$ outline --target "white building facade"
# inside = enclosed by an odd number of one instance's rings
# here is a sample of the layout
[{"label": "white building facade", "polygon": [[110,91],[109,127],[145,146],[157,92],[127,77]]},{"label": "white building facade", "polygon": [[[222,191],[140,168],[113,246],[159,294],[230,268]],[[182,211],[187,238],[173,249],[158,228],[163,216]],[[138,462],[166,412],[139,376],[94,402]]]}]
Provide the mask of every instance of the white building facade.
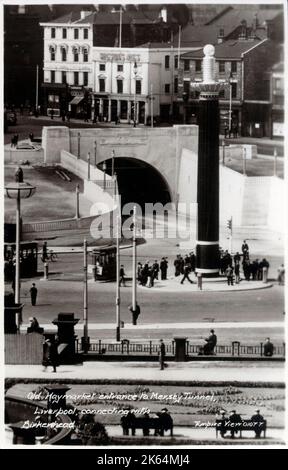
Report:
[{"label": "white building facade", "polygon": [[42,85],[44,92],[44,110],[48,115],[59,116],[64,116],[68,113],[72,117],[104,121],[111,121],[146,124],[151,122],[151,116],[156,120],[168,121],[173,114],[173,103],[177,101],[178,85],[178,65],[180,53],[191,51],[191,48],[176,49],[164,44],[157,46],[150,44],[135,48],[104,47],[93,47],[93,25],[85,21],[85,12],[81,12],[81,23],[74,22],[64,23],[40,23],[44,30],[44,62],[43,71],[44,81]]}]

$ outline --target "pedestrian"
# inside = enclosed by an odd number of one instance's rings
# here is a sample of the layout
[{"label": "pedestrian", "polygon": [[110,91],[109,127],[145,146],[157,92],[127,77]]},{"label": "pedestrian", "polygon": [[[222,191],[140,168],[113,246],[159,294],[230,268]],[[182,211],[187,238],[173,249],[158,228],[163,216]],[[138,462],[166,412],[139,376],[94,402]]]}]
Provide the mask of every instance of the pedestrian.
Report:
[{"label": "pedestrian", "polygon": [[31,133],[29,133],[29,138],[31,143],[32,143],[34,139],[34,135],[31,131]]},{"label": "pedestrian", "polygon": [[167,280],[168,261],[167,260],[167,259],[163,257],[160,264],[161,278],[161,280]]},{"label": "pedestrian", "polygon": [[217,344],[217,337],[213,328],[212,330],[211,328],[209,336],[206,338],[205,339],[206,344],[204,345],[203,350],[204,355],[210,355],[214,354],[214,350]]},{"label": "pedestrian", "polygon": [[229,285],[233,286],[233,268],[230,264],[230,266],[228,266],[226,270],[227,281],[228,287]]},{"label": "pedestrian", "polygon": [[125,272],[124,267],[125,266],[121,265],[119,274],[120,278],[119,282],[119,286],[121,286],[123,282],[123,285],[125,287],[126,287],[125,280]]},{"label": "pedestrian", "polygon": [[156,259],[152,267],[153,273],[153,278],[157,280],[158,280],[159,272],[160,268],[159,264]]},{"label": "pedestrian", "polygon": [[197,282],[198,290],[201,290],[202,292],[202,273],[198,272],[196,276],[197,276]]},{"label": "pedestrian", "polygon": [[192,285],[193,283],[194,282],[190,279],[189,275],[191,271],[190,261],[189,263],[188,258],[185,258],[184,271],[184,275],[181,281],[181,284],[183,284],[186,278]]},{"label": "pedestrian", "polygon": [[44,342],[43,349],[43,359],[42,364],[44,367],[44,372],[50,364],[53,368],[53,372],[55,372],[58,370],[56,369],[59,364],[59,360],[58,349],[57,345],[58,341],[56,339],[52,340],[48,339]]},{"label": "pedestrian", "polygon": [[235,264],[234,274],[235,272],[235,280],[236,284],[239,284],[240,280],[240,264],[241,263],[237,262]]},{"label": "pedestrian", "polygon": [[249,254],[249,247],[246,241],[247,240],[244,240],[242,246],[242,251],[244,258],[246,254]]},{"label": "pedestrian", "polygon": [[154,286],[154,276],[153,269],[154,268],[150,267],[148,269],[148,287],[150,288]]},{"label": "pedestrian", "polygon": [[47,243],[48,242],[44,241],[42,249],[42,255],[41,259],[43,263],[45,262],[48,257],[47,252]]},{"label": "pedestrian", "polygon": [[229,417],[229,421],[234,424],[235,424],[235,429],[232,428],[231,431],[231,438],[234,438],[234,435],[238,432],[237,428],[237,424],[235,423],[242,423],[242,419],[240,415],[241,414],[236,413],[236,410],[232,410],[230,415]]},{"label": "pedestrian", "polygon": [[267,261],[265,257],[262,261],[262,276],[263,282],[267,282],[268,276],[268,272],[270,265],[268,261]]},{"label": "pedestrian", "polygon": [[132,323],[133,325],[137,325],[137,321],[139,314],[140,316],[141,311],[140,307],[137,302],[134,310],[133,311],[133,306],[132,304],[129,308],[129,310],[132,314]]},{"label": "pedestrian", "polygon": [[159,349],[159,356],[160,370],[164,370],[165,366],[165,360],[166,350],[165,345],[162,338],[161,340],[160,338]]},{"label": "pedestrian", "polygon": [[278,280],[278,285],[284,285],[285,283],[285,271],[284,264],[281,264],[278,269],[277,271],[278,273],[277,282]]},{"label": "pedestrian", "polygon": [[35,283],[32,283],[32,287],[30,289],[31,302],[32,306],[35,306],[36,304],[37,295],[38,291],[35,285]]}]

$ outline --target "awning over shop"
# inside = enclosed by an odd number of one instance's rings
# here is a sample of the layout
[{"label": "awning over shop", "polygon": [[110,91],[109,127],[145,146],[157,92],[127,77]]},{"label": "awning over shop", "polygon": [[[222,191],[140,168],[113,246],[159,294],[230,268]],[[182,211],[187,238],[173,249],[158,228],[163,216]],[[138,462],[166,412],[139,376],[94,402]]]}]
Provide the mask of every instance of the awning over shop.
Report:
[{"label": "awning over shop", "polygon": [[70,102],[69,104],[72,105],[77,105],[83,100],[83,96],[75,96]]}]

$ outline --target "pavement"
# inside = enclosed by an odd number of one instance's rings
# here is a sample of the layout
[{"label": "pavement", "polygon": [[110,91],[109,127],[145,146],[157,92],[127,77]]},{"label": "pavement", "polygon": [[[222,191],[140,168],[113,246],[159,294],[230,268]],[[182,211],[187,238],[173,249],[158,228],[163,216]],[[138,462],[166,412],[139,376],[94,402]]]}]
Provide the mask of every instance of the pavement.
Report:
[{"label": "pavement", "polygon": [[236,382],[240,384],[244,382],[277,384],[285,382],[285,371],[284,364],[277,362],[265,363],[253,362],[213,361],[208,361],[203,362],[197,361],[182,363],[168,362],[168,367],[163,370],[159,370],[159,364],[148,362],[98,362],[94,361],[84,362],[83,365],[62,365],[57,368],[57,372],[53,373],[49,367],[45,372],[42,365],[5,365],[5,378],[40,379],[58,381],[65,380],[83,381],[88,382],[92,380],[113,381],[132,381],[138,384],[144,381],[152,384],[152,382],[178,383],[191,382],[200,382],[203,384],[213,382],[216,386],[217,382],[228,383]]}]

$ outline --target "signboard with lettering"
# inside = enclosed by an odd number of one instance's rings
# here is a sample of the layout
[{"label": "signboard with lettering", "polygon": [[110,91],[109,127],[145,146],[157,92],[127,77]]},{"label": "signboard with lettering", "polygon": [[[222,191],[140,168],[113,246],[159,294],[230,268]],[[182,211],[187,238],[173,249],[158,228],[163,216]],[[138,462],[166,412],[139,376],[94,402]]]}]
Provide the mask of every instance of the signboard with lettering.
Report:
[{"label": "signboard with lettering", "polygon": [[100,53],[100,61],[109,61],[120,62],[124,62],[125,60],[131,62],[139,62],[140,60],[140,55],[131,54],[109,53]]}]

